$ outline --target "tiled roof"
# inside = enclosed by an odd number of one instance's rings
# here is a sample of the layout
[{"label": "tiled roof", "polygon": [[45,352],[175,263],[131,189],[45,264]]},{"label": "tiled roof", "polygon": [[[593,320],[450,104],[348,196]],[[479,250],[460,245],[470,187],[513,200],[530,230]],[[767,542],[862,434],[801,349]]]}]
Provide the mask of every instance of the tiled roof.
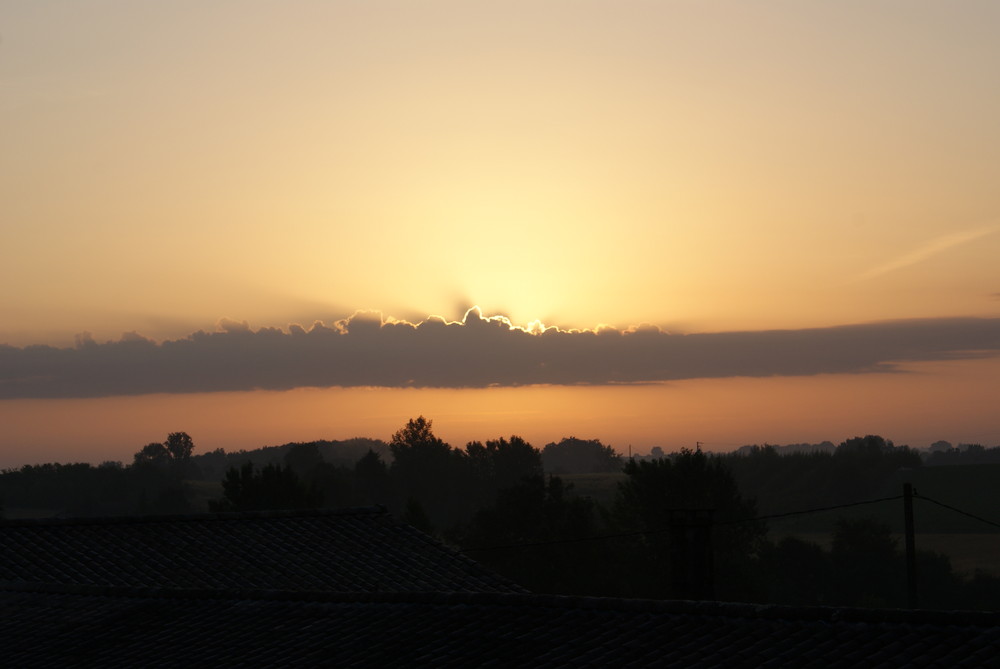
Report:
[{"label": "tiled roof", "polygon": [[382,507],[326,511],[201,514],[188,516],[66,520],[60,519],[0,521],[0,584],[35,583],[194,589],[321,591],[332,592],[524,592],[518,586],[410,526],[396,521]]},{"label": "tiled roof", "polygon": [[563,597],[507,593],[458,594],[426,593],[349,595],[292,593],[227,593],[220,591],[144,591],[72,587],[24,588],[0,592],[0,641],[7,666],[127,665],[132,666],[420,666],[447,667],[487,666],[704,667],[987,667],[1000,663],[1000,618],[997,614],[855,610]]}]

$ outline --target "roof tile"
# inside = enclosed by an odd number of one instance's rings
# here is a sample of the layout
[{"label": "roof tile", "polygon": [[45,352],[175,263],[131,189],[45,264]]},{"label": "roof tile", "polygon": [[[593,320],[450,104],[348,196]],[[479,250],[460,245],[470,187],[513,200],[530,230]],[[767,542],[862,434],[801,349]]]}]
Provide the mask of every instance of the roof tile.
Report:
[{"label": "roof tile", "polygon": [[326,511],[205,514],[185,516],[95,519],[0,520],[0,583],[45,583],[97,585],[101,586],[356,592],[398,591],[525,592],[522,588],[411,527],[394,520],[382,507]]}]

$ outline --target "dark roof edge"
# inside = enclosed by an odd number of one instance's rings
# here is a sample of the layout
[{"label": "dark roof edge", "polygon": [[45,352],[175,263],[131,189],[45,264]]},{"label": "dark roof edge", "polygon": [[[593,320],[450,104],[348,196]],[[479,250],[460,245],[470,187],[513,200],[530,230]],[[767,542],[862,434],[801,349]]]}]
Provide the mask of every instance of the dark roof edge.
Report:
[{"label": "dark roof edge", "polygon": [[0,592],[12,592],[143,599],[292,601],[323,603],[350,603],[367,604],[390,603],[436,605],[525,606],[560,609],[587,609],[668,615],[681,615],[842,623],[923,624],[987,627],[1000,627],[1000,612],[841,608],[829,607],[801,607],[705,601],[629,599],[516,593],[420,592],[414,593],[346,593],[284,591],[147,588],[0,582]]},{"label": "dark roof edge", "polygon": [[202,521],[221,521],[230,520],[342,516],[351,515],[382,515],[389,517],[386,507],[379,505],[368,507],[354,507],[331,509],[278,510],[262,511],[198,513],[181,514],[92,517],[0,519],[0,528],[11,527],[62,526],[67,525],[107,525]]},{"label": "dark roof edge", "polygon": [[508,587],[513,591],[527,594],[531,591],[467,555],[461,548],[447,543],[440,538],[418,529],[407,523],[400,521],[397,523],[404,531],[408,531],[416,541],[420,541],[437,550],[447,554],[453,559],[465,565],[470,568],[478,570],[481,574],[487,575],[491,579]]}]

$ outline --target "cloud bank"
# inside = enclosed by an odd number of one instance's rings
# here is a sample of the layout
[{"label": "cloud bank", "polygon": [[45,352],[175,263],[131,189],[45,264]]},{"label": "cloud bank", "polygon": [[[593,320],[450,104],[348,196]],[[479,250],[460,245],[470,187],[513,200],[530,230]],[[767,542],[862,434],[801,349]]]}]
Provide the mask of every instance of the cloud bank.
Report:
[{"label": "cloud bank", "polygon": [[198,331],[184,338],[159,343],[131,332],[115,342],[98,343],[83,334],[73,348],[0,346],[0,398],[76,398],[142,394],[289,389],[299,387],[397,387],[474,388],[539,384],[572,385],[631,384],[700,378],[794,376],[825,374],[860,374],[898,371],[900,363],[991,356],[1000,354],[1000,318],[954,318],[896,321],[811,329],[688,334],[672,334],[652,326],[565,331],[535,323],[526,328],[514,327],[503,317],[485,317],[475,308],[459,323],[433,317],[418,323],[385,319],[378,314],[359,312],[330,326],[318,322],[307,329],[300,326],[252,329],[247,323],[223,320],[215,332]]}]

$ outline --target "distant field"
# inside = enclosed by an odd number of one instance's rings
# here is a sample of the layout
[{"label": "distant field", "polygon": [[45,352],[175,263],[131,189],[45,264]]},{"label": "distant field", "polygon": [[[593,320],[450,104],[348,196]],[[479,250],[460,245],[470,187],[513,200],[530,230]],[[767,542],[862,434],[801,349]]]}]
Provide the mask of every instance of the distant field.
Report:
[{"label": "distant field", "polygon": [[[943,554],[948,556],[955,571],[964,576],[972,576],[978,569],[994,576],[1000,577],[1000,533],[968,533],[954,534],[934,533],[922,534],[918,533],[915,537],[915,544],[918,551],[930,551]],[[829,549],[832,536],[828,533],[770,533],[769,538],[775,542],[786,536],[793,536]],[[894,534],[902,551],[905,539],[902,534]]]},{"label": "distant field", "polygon": [[[928,550],[948,555],[955,570],[964,575],[971,575],[978,569],[1000,578],[1000,532],[991,534],[936,534],[916,535],[915,540],[917,550]],[[899,536],[900,546],[903,546],[903,537]]]},{"label": "distant field", "polygon": [[[916,504],[917,528],[916,545],[918,550],[926,550],[948,555],[955,571],[965,576],[972,576],[977,569],[1000,578],[1000,532],[982,532],[983,524],[933,506],[922,500]],[[915,486],[930,496],[991,517],[996,513],[990,505],[999,491],[995,484],[1000,467],[973,466],[969,467],[933,467],[910,473]],[[790,531],[779,522],[772,521],[769,538],[775,541],[791,534],[829,549],[830,532],[810,531],[809,524],[830,524],[839,517],[871,517],[901,529],[903,513],[901,500],[870,507],[860,507],[833,513],[793,518],[801,531]],[[609,508],[613,503],[618,483],[627,478],[621,473],[561,475],[563,480],[573,485],[572,494],[590,497]],[[887,486],[886,493],[891,495],[901,488],[901,482],[893,481]],[[959,530],[951,533],[933,531],[941,527]],[[901,549],[904,541],[902,533],[895,533]],[[932,531],[921,532],[921,525]]]}]

